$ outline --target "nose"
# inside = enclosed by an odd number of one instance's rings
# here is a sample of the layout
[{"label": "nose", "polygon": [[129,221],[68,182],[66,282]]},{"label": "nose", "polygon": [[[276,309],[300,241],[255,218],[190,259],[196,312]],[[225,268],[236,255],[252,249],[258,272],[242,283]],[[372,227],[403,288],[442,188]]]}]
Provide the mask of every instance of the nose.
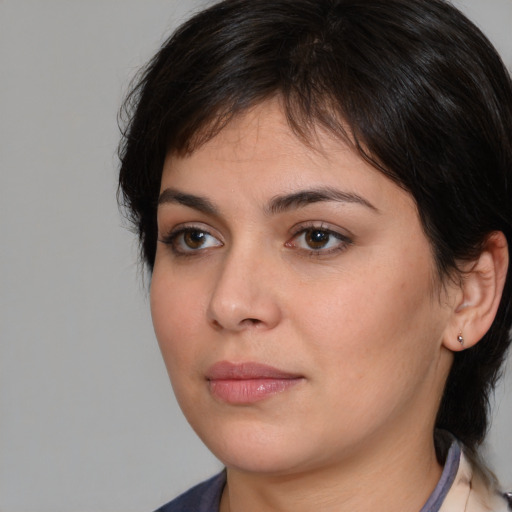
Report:
[{"label": "nose", "polygon": [[210,324],[216,329],[231,331],[241,331],[249,329],[272,329],[280,322],[281,314],[277,291],[278,281],[271,264],[260,255],[243,255],[233,251],[226,259],[223,264],[211,295],[207,313]]}]

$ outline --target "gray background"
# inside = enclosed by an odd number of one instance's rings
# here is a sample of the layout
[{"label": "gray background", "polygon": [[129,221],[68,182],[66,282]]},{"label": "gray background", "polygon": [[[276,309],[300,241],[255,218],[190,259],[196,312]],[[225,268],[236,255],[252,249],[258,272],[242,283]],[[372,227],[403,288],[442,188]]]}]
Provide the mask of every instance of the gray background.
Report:
[{"label": "gray background", "polygon": [[[220,467],[187,426],[176,406],[152,331],[147,294],[138,271],[134,238],[124,229],[115,202],[117,110],[130,78],[162,42],[169,30],[205,2],[166,0],[0,0],[0,280],[0,512],[149,511]],[[497,392],[495,417],[487,448],[489,457],[504,483],[512,485],[512,378],[509,371]],[[508,66],[512,69],[512,0],[468,0],[457,2],[484,30],[500,49]]]}]

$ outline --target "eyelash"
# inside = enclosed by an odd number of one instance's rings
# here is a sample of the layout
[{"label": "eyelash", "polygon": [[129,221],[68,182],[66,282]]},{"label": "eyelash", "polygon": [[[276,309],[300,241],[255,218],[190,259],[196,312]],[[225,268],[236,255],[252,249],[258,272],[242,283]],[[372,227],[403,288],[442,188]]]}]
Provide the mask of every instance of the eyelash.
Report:
[{"label": "eyelash", "polygon": [[[295,249],[309,256],[316,257],[326,256],[340,252],[344,250],[353,243],[351,238],[334,230],[326,227],[323,223],[319,224],[314,224],[302,225],[295,229],[292,237],[285,243],[285,247]],[[178,228],[173,230],[167,235],[157,240],[169,246],[175,256],[188,257],[196,256],[201,254],[206,250],[211,248],[220,247],[224,245],[221,240],[202,227],[193,225]],[[320,233],[327,237],[326,245],[330,243],[332,238],[337,240],[335,247],[328,248],[320,247],[316,249],[310,248],[298,247],[296,242],[300,237],[315,232]],[[208,246],[202,246],[195,248],[189,247],[185,249],[183,246],[188,244],[182,239],[185,235],[194,233],[198,234],[202,237],[210,237],[218,242]]]},{"label": "eyelash", "polygon": [[[291,239],[285,243],[285,247],[295,248],[303,252],[309,256],[316,257],[328,256],[343,251],[354,242],[352,238],[328,227],[323,223],[317,224],[313,223],[311,224],[299,226],[295,231]],[[327,244],[330,243],[332,237],[337,240],[336,246],[326,249],[322,247],[317,249],[309,248],[301,248],[296,246],[294,242],[302,236],[306,236],[308,233],[315,232],[321,233],[325,236],[329,237]]]},{"label": "eyelash", "polygon": [[[158,240],[160,242],[169,246],[175,256],[180,256],[189,257],[199,255],[206,249],[213,247],[220,247],[224,245],[219,239],[200,226],[187,226],[172,230],[169,234]],[[205,235],[218,241],[218,244],[207,247],[199,247],[195,249],[190,247],[186,249],[179,247],[181,237],[181,243],[185,244],[182,238],[188,234],[193,234],[193,233]]]}]

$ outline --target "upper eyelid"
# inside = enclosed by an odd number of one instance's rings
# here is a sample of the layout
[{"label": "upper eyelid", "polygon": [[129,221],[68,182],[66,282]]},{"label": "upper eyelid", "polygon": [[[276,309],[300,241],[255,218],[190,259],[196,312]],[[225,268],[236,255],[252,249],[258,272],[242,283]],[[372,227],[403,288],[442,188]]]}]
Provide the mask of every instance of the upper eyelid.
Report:
[{"label": "upper eyelid", "polygon": [[[311,227],[306,227],[300,230],[286,242],[285,246],[295,250],[300,254],[306,255],[310,257],[321,258],[330,258],[345,251],[348,247],[354,244],[353,238],[351,238],[334,230]],[[308,230],[315,230],[324,231],[330,235],[328,236],[335,238],[336,242],[334,247],[323,247],[315,249],[310,247],[299,247],[299,243],[298,240],[305,235]]]},{"label": "upper eyelid", "polygon": [[284,244],[288,246],[290,242],[300,238],[300,237],[305,235],[308,232],[306,231],[315,230],[324,232],[338,240],[340,243],[349,244],[353,244],[353,238],[334,230],[319,228],[312,227],[308,228],[305,228],[298,231]]},{"label": "upper eyelid", "polygon": [[[185,222],[179,223],[175,225],[169,229],[165,229],[161,230],[159,226],[159,236],[163,236],[168,237],[190,230],[204,231],[206,233],[219,239],[218,231],[206,224],[200,221],[196,222],[192,221],[193,222]],[[165,233],[161,233],[162,230]]]},{"label": "upper eyelid", "polygon": [[290,229],[290,235],[295,236],[309,229],[315,229],[335,234],[347,239],[353,240],[355,237],[350,231],[345,228],[340,227],[324,221],[305,221],[307,222],[302,222],[295,225]]},{"label": "upper eyelid", "polygon": [[[170,230],[168,234],[158,237],[158,242],[162,243],[168,246],[175,255],[176,257],[181,256],[197,256],[210,249],[224,246],[224,242],[219,237],[212,234],[207,230],[191,225],[182,225],[182,227],[176,227]],[[213,238],[219,243],[209,247],[188,248],[179,247],[180,243],[179,239],[185,235],[186,233],[192,231],[199,231]]]},{"label": "upper eyelid", "polygon": [[[174,246],[178,237],[190,231],[198,231],[203,232],[209,236],[216,239],[219,243],[219,246],[223,246],[224,242],[220,236],[213,233],[211,229],[205,229],[204,227],[194,224],[183,223],[179,224],[168,231],[163,233],[158,233],[157,241],[166,245]],[[200,248],[195,251],[189,251],[192,252],[199,252]]]}]

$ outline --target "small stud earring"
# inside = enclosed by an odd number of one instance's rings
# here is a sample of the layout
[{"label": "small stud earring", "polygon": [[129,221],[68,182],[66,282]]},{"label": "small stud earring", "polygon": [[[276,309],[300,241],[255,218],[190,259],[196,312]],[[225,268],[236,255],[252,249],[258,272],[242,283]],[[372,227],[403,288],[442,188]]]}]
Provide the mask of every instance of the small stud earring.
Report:
[{"label": "small stud earring", "polygon": [[457,337],[457,340],[460,344],[463,348],[464,346],[464,339],[462,335],[462,333],[461,331]]}]

